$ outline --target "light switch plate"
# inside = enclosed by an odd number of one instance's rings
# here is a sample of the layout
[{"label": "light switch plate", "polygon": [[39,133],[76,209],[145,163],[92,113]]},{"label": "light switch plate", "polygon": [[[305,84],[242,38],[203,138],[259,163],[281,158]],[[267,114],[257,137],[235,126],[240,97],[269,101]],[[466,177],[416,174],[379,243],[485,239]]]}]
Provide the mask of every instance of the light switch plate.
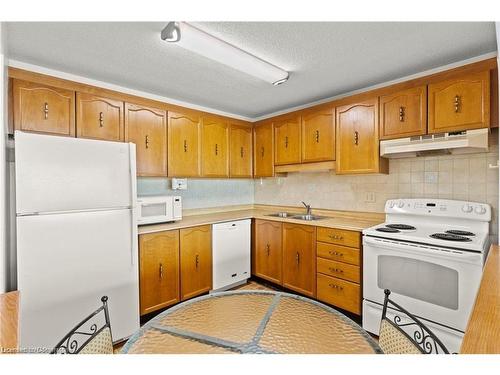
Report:
[{"label": "light switch plate", "polygon": [[187,190],[187,179],[185,178],[182,179],[178,178],[172,178],[172,189],[175,190]]}]

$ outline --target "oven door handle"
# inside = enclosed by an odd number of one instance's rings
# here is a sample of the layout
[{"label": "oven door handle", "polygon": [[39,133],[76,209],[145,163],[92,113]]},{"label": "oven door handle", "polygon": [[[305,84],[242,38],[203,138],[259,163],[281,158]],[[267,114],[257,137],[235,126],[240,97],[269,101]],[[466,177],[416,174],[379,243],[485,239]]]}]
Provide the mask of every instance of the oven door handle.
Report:
[{"label": "oven door handle", "polygon": [[397,249],[397,250],[420,255],[427,255],[441,257],[452,258],[456,260],[468,262],[476,262],[482,258],[483,254],[477,252],[465,251],[450,249],[441,249],[436,247],[416,244],[411,244],[398,241],[381,240],[368,236],[364,236],[363,241],[365,245],[369,245],[381,248]]}]

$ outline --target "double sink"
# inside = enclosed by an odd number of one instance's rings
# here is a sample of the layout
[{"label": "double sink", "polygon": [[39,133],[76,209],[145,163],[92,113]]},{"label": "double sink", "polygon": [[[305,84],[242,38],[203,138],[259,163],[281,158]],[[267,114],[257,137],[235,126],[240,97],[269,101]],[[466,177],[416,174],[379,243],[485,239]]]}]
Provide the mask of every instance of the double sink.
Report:
[{"label": "double sink", "polygon": [[324,219],[327,217],[310,214],[300,214],[284,212],[277,212],[279,213],[275,213],[266,215],[266,216],[275,217],[294,219],[298,220],[311,221],[312,221]]}]

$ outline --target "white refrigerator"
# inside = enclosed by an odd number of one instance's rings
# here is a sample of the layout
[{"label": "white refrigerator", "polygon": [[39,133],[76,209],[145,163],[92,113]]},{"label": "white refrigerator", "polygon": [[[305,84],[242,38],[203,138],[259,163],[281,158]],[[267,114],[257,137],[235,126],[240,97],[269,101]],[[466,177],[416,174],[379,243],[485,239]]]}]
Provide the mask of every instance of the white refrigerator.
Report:
[{"label": "white refrigerator", "polygon": [[139,328],[139,305],[137,233],[135,208],[136,188],[135,144],[122,143],[33,134],[15,131],[17,273],[20,296],[20,349],[49,350],[80,321],[101,305],[100,297],[107,294],[113,340],[116,342],[126,338]]}]

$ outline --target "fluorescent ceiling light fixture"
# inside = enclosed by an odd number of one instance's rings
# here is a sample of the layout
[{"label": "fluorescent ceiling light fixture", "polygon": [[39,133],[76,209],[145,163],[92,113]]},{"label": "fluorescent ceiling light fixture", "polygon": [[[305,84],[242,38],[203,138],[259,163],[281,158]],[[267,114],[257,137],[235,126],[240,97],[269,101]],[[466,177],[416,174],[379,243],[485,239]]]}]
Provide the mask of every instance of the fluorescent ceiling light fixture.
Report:
[{"label": "fluorescent ceiling light fixture", "polygon": [[213,60],[231,67],[240,71],[276,85],[282,84],[288,80],[289,76],[288,72],[273,65],[224,41],[213,36],[185,22],[169,22],[165,28],[161,31],[161,39],[178,45],[183,48],[206,57]]}]

